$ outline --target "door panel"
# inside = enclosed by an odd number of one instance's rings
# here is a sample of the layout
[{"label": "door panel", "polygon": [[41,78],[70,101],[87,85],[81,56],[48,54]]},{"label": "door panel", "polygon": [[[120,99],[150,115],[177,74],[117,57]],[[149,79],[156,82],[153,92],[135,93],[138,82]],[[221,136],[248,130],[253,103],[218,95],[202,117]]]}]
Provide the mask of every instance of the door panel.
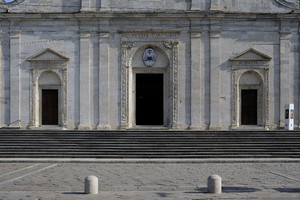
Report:
[{"label": "door panel", "polygon": [[163,125],[163,118],[164,102],[163,87],[164,89],[163,82],[163,74],[136,74],[136,125]]},{"label": "door panel", "polygon": [[257,125],[257,90],[242,90],[242,95],[241,114],[241,119],[242,125]]},{"label": "door panel", "polygon": [[58,90],[52,90],[48,89],[50,90],[42,90],[42,125],[58,125]]}]

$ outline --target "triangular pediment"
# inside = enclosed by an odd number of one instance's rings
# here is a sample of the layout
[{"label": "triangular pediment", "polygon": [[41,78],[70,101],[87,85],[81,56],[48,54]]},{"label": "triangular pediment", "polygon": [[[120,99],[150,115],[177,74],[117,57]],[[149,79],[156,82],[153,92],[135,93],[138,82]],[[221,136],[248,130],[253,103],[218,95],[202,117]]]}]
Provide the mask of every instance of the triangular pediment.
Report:
[{"label": "triangular pediment", "polygon": [[267,55],[252,48],[249,49],[235,56],[230,59],[232,61],[270,61],[272,58]]},{"label": "triangular pediment", "polygon": [[52,62],[50,61],[57,62],[67,62],[69,59],[62,54],[53,50],[53,49],[48,48],[34,55],[27,59],[30,61],[37,61],[44,62],[42,61]]}]

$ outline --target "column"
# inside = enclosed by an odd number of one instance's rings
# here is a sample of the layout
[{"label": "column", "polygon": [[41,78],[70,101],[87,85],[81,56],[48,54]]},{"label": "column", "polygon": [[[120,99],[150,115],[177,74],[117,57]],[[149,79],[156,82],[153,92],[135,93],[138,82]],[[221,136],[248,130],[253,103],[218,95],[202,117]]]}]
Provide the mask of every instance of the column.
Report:
[{"label": "column", "polygon": [[282,128],[284,127],[284,123],[285,117],[284,110],[285,104],[292,103],[294,103],[292,98],[293,92],[293,79],[291,79],[290,74],[290,73],[294,73],[293,72],[290,65],[290,50],[291,44],[290,40],[291,36],[291,32],[281,31],[280,34],[280,97],[279,95],[280,101],[280,122],[279,126]]},{"label": "column", "polygon": [[99,35],[99,124],[97,128],[99,130],[109,130],[111,129],[110,124],[110,88],[109,63],[110,52],[109,43],[109,38],[110,34],[106,32],[100,32]]},{"label": "column", "polygon": [[190,129],[193,130],[202,130],[206,127],[202,126],[204,125],[204,116],[205,96],[205,78],[204,69],[205,65],[204,56],[204,52],[202,47],[201,36],[201,32],[199,31],[191,31],[191,87],[191,122]]},{"label": "column", "polygon": [[212,130],[219,130],[221,129],[220,124],[220,108],[221,110],[220,103],[220,32],[216,31],[211,31],[210,34],[210,67],[211,65],[210,72],[210,127],[208,127]]},{"label": "column", "polygon": [[20,109],[20,41],[21,43],[20,34],[20,30],[11,30],[10,33],[10,107],[10,122],[9,127],[16,128],[20,128],[21,124],[20,117],[21,116]]},{"label": "column", "polygon": [[90,35],[91,37],[90,31],[80,31],[80,84],[80,115],[80,123],[78,127],[79,130],[91,130],[90,123],[90,71]]}]

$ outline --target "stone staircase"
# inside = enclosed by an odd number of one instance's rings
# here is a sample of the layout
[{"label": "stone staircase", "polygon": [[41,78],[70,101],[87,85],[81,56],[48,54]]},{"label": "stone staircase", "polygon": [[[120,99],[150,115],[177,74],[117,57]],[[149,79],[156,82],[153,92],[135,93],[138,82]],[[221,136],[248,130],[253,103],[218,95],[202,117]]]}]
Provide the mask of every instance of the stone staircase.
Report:
[{"label": "stone staircase", "polygon": [[225,131],[220,132],[204,131],[199,132],[189,131],[127,131],[123,132],[119,131],[45,131],[19,130],[6,130],[2,129],[0,132],[0,158],[168,158],[172,159],[177,158],[197,159],[206,158],[300,158],[300,132],[293,132],[277,131],[273,132],[261,131]]}]

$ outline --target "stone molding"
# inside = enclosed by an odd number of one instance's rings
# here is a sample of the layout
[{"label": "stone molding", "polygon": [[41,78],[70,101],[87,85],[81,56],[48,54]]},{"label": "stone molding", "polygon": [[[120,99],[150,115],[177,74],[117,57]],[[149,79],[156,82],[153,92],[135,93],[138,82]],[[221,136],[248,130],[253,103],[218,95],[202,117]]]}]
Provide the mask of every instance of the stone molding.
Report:
[{"label": "stone molding", "polygon": [[178,41],[157,41],[153,42],[139,41],[134,42],[132,41],[122,41],[121,44],[121,127],[119,127],[123,130],[132,128],[131,122],[129,122],[130,106],[130,98],[129,94],[130,92],[130,78],[133,68],[131,65],[131,60],[137,50],[143,46],[151,44],[152,46],[156,46],[163,50],[167,54],[169,58],[168,74],[167,73],[169,84],[169,94],[170,94],[169,113],[172,117],[169,122],[168,126],[174,129],[178,129]]}]

